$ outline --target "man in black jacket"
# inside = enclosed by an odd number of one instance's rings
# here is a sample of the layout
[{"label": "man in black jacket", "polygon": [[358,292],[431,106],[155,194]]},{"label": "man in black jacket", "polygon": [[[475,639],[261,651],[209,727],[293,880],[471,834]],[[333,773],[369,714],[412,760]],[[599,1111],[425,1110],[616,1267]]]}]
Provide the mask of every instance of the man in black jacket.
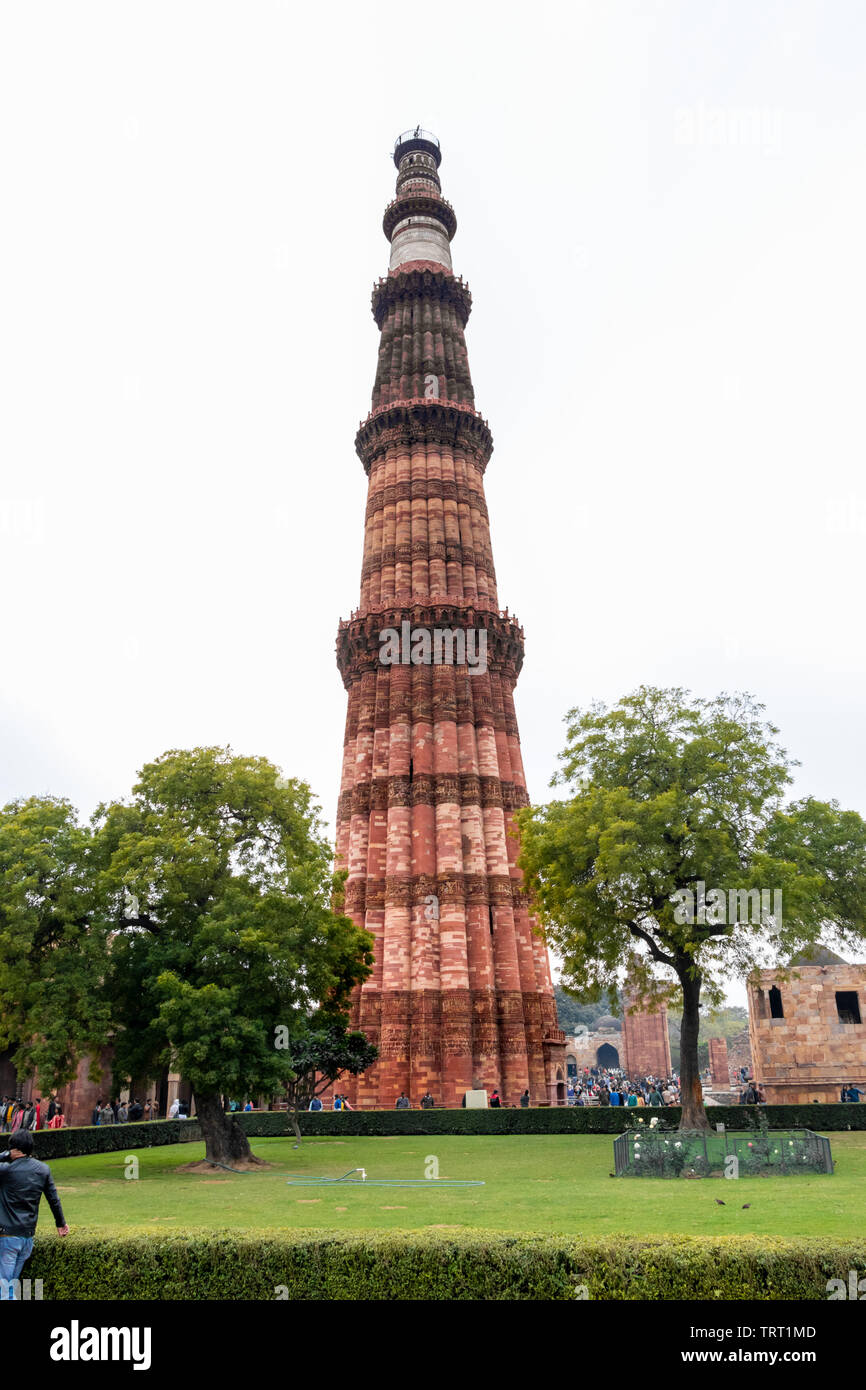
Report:
[{"label": "man in black jacket", "polygon": [[14,1299],[16,1282],[32,1250],[40,1199],[44,1193],[49,1204],[60,1236],[65,1236],[69,1233],[55,1185],[48,1166],[32,1157],[33,1139],[29,1132],[19,1129],[10,1135],[10,1149],[0,1154],[0,1298]]}]

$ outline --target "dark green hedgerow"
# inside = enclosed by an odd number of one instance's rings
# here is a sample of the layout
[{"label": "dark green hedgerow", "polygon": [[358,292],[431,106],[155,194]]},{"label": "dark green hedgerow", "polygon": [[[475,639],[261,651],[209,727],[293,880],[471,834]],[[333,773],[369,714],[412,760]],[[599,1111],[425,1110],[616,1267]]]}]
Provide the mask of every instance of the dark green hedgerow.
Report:
[{"label": "dark green hedgerow", "polygon": [[590,1300],[825,1300],[828,1280],[866,1266],[866,1240],[685,1237],[606,1240],[583,1240],[549,1235],[472,1232],[443,1235],[439,1233],[223,1232],[126,1233],[109,1237],[81,1231],[61,1241],[54,1236],[39,1237],[23,1277],[42,1279],[44,1299],[64,1299],[289,1300],[575,1300],[583,1285]]},{"label": "dark green hedgerow", "polygon": [[[34,1133],[34,1156],[47,1162],[67,1157],[122,1151],[202,1140],[200,1126],[196,1120],[168,1120],[104,1126],[91,1126],[38,1131]],[[1,1134],[0,1148],[8,1148],[9,1134]]]},{"label": "dark green hedgerow", "polygon": [[[464,1135],[619,1134],[642,1118],[646,1124],[657,1115],[666,1127],[679,1125],[680,1108],[559,1107],[545,1108],[483,1110],[400,1110],[304,1112],[300,1120],[302,1134],[309,1137],[331,1137],[337,1132],[347,1137]],[[36,1156],[48,1162],[59,1158],[202,1140],[199,1124],[195,1119],[40,1131],[34,1136]],[[866,1103],[825,1105],[785,1105],[761,1107],[771,1129],[810,1128],[819,1132],[866,1130]],[[278,1137],[290,1134],[287,1111],[242,1112],[234,1116],[250,1138]],[[718,1106],[708,1110],[711,1124],[723,1123],[731,1130],[745,1130],[757,1123],[757,1106]],[[0,1135],[0,1145],[7,1147],[9,1137]]]},{"label": "dark green hedgerow", "polygon": [[[548,1108],[468,1110],[335,1111],[307,1112],[299,1118],[303,1135],[329,1137],[338,1132],[347,1136],[446,1135],[619,1134],[642,1118],[645,1126],[656,1116],[666,1126],[676,1127],[680,1120],[680,1108],[560,1107]],[[818,1132],[866,1129],[866,1104],[831,1105],[715,1106],[707,1111],[712,1126],[722,1122],[728,1129],[744,1131],[756,1124],[759,1110],[766,1114],[769,1129],[810,1128]],[[251,1138],[288,1133],[286,1112],[244,1113],[238,1118]]]}]

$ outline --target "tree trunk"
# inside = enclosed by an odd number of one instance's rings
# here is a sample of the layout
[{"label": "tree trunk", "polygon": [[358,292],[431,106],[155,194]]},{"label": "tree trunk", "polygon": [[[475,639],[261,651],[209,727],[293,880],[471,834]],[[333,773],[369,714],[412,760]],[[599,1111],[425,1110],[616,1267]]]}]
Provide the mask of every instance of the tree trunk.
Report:
[{"label": "tree trunk", "polygon": [[250,1163],[253,1158],[247,1138],[232,1116],[225,1114],[220,1095],[214,1092],[202,1095],[195,1093],[196,1111],[206,1146],[206,1161],[223,1164],[230,1167],[242,1162]]},{"label": "tree trunk", "polygon": [[683,1013],[681,1027],[681,1045],[680,1068],[682,1111],[680,1129],[710,1129],[704,1106],[698,1058],[699,1014],[699,1001],[702,981],[700,975],[689,975],[689,966],[686,962],[678,972],[683,994]]}]

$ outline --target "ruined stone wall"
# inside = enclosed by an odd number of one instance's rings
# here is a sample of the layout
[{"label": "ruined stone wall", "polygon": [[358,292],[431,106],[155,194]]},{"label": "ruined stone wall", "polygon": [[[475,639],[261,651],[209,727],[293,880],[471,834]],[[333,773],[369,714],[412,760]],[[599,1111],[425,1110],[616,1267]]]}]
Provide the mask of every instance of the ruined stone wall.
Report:
[{"label": "ruined stone wall", "polygon": [[710,1071],[712,1084],[719,1087],[728,1087],[730,1083],[730,1066],[726,1038],[711,1038],[708,1042]]},{"label": "ruined stone wall", "polygon": [[[866,965],[858,964],[796,966],[785,979],[773,970],[762,971],[749,985],[749,1028],[755,1076],[770,1103],[807,1103],[813,1100],[838,1101],[843,1083],[855,1084],[866,1091]],[[840,1017],[839,1006],[847,997],[852,998],[861,1022],[846,1022]],[[783,1016],[774,1018],[770,991],[777,988],[776,1006]]]},{"label": "ruined stone wall", "polygon": [[623,1017],[623,1047],[625,1058],[623,1064],[629,1076],[633,1078],[650,1075],[663,1079],[670,1076],[672,1069],[666,1005],[662,1004],[657,1010],[633,1009],[635,1001],[631,999],[627,1001]]},{"label": "ruined stone wall", "polygon": [[736,1077],[739,1077],[740,1069],[745,1066],[748,1076],[752,1073],[753,1067],[750,1034],[747,1026],[742,1031],[727,1039],[727,1048],[729,1065]]}]

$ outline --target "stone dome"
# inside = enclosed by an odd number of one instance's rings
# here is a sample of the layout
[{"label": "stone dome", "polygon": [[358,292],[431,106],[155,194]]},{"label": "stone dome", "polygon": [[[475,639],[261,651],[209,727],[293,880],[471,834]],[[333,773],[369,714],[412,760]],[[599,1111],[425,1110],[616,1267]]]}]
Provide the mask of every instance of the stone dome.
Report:
[{"label": "stone dome", "polygon": [[822,944],[818,943],[810,947],[807,947],[792,957],[789,963],[790,967],[843,965],[848,963],[840,956]]},{"label": "stone dome", "polygon": [[620,1032],[622,1026],[619,1020],[610,1015],[602,1015],[596,1021],[594,1027],[595,1031],[613,1031]]}]

